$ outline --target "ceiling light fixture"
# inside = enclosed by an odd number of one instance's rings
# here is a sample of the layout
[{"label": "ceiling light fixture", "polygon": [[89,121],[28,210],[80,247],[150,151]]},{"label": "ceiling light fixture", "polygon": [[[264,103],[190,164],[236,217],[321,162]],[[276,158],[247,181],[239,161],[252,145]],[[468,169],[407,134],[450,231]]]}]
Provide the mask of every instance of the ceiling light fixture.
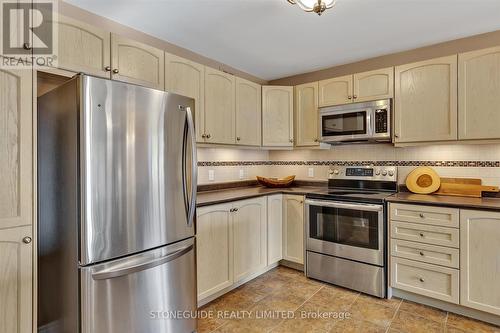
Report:
[{"label": "ceiling light fixture", "polygon": [[296,4],[302,9],[307,12],[314,12],[320,15],[327,9],[331,8],[335,5],[336,1],[337,0],[286,0],[291,4]]}]

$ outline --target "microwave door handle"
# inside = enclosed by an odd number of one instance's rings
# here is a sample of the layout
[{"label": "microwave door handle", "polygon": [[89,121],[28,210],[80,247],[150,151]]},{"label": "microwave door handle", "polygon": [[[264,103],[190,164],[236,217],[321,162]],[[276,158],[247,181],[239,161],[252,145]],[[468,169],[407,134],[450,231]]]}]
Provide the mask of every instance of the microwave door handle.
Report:
[{"label": "microwave door handle", "polygon": [[370,137],[372,137],[374,133],[374,126],[373,122],[375,118],[373,113],[373,109],[369,109],[371,110],[367,110],[367,122],[368,126],[367,133]]},{"label": "microwave door handle", "polygon": [[181,248],[162,257],[144,261],[139,263],[135,262],[131,265],[119,265],[119,267],[114,268],[110,268],[99,271],[92,274],[92,280],[102,280],[114,278],[146,270],[169,262],[182,256],[187,253],[193,249],[193,245],[192,244]]},{"label": "microwave door handle", "polygon": [[340,202],[333,201],[329,202],[326,201],[310,200],[309,199],[305,201],[305,205],[316,206],[324,207],[339,208],[357,210],[378,212],[383,210],[383,205],[363,204],[356,204]]}]

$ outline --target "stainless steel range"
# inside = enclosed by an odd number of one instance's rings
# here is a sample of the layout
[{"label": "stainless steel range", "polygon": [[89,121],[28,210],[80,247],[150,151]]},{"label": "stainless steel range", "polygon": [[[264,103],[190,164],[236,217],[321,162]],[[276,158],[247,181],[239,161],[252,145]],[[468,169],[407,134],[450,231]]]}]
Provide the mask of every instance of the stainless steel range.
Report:
[{"label": "stainless steel range", "polygon": [[386,297],[386,251],[385,236],[387,231],[385,198],[397,191],[397,167],[382,167],[363,166],[359,167],[336,167],[330,171],[329,187],[323,192],[306,195],[306,276],[380,297]]}]

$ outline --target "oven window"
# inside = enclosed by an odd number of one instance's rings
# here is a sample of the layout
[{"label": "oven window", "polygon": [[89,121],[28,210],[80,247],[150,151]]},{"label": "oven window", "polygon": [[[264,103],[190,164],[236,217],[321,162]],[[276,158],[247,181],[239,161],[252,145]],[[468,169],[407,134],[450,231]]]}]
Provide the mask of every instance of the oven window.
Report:
[{"label": "oven window", "polygon": [[362,134],[366,134],[366,111],[357,112],[347,113],[335,115],[328,115],[322,116],[322,136],[336,136],[347,135]]},{"label": "oven window", "polygon": [[310,222],[309,230],[310,238],[330,242],[358,247],[379,250],[378,237],[378,212],[374,212],[357,210],[316,206],[310,206],[309,214]]}]

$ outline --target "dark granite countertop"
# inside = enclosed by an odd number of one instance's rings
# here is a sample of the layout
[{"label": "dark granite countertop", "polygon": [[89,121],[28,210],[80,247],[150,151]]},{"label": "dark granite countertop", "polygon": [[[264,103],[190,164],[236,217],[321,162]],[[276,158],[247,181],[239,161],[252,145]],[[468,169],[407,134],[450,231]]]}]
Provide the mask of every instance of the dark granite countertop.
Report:
[{"label": "dark granite countertop", "polygon": [[437,206],[443,206],[461,208],[467,208],[489,210],[496,210],[500,211],[500,197],[484,197],[480,198],[464,197],[453,196],[435,195],[416,194],[408,192],[399,192],[385,199],[389,202],[393,202],[413,204],[421,204]]},{"label": "dark granite countertop", "polygon": [[318,192],[324,190],[325,186],[294,186],[286,188],[268,188],[256,185],[258,186],[253,186],[237,187],[218,190],[197,192],[197,207],[205,206],[232,201],[239,200],[280,193],[287,194],[305,195],[305,194]]}]

